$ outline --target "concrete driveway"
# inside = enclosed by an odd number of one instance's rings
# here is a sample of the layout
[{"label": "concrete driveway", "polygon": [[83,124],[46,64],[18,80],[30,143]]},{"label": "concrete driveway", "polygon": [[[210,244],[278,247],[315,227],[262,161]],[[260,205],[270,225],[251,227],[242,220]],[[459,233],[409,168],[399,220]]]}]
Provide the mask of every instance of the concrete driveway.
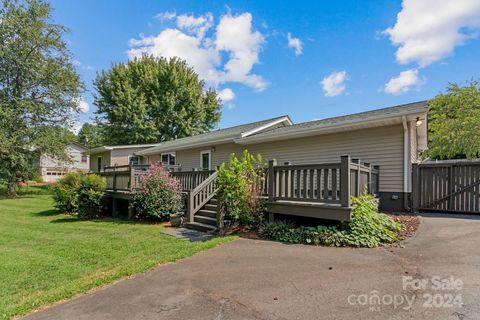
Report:
[{"label": "concrete driveway", "polygon": [[353,249],[349,248],[330,248],[283,244],[272,242],[241,239],[172,264],[165,265],[145,274],[118,283],[72,300],[29,315],[27,319],[224,319],[445,319],[480,319],[480,220],[469,216],[423,216],[419,233],[401,248]]}]

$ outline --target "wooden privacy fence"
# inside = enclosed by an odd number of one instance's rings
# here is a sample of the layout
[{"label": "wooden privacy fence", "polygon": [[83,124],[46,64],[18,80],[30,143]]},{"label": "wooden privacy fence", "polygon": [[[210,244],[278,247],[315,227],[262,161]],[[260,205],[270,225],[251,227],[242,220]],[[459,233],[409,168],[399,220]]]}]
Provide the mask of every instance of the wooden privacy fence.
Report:
[{"label": "wooden privacy fence", "polygon": [[268,192],[269,202],[282,201],[324,203],[340,204],[343,207],[350,207],[351,203],[351,195],[358,196],[363,190],[366,187],[371,194],[378,194],[378,188],[379,168],[368,163],[361,164],[359,159],[352,159],[347,155],[341,157],[340,163],[332,163],[301,165],[277,165],[275,160],[269,162],[267,194]]},{"label": "wooden privacy fence", "polygon": [[446,161],[430,162],[413,165],[412,174],[412,202],[414,211],[438,211],[451,212],[480,213],[480,160],[450,160]]}]

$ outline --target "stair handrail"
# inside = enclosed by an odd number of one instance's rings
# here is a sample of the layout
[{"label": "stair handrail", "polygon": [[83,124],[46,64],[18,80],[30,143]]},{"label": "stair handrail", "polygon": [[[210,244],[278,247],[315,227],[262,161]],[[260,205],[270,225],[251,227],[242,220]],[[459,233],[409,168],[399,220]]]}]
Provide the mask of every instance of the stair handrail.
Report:
[{"label": "stair handrail", "polygon": [[199,211],[207,202],[211,200],[216,193],[218,189],[216,185],[215,181],[218,175],[218,172],[213,172],[210,176],[201,183],[194,189],[188,192],[187,214],[187,218],[189,222],[193,222],[195,213]]}]

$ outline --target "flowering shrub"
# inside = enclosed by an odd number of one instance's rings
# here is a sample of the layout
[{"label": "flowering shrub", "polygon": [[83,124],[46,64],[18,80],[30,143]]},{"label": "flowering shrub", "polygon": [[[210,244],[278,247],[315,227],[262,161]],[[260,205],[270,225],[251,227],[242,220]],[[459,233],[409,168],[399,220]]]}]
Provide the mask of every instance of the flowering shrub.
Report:
[{"label": "flowering shrub", "polygon": [[146,218],[163,219],[167,217],[171,214],[179,212],[181,209],[182,201],[181,186],[177,179],[173,178],[168,171],[159,164],[152,164],[146,174],[140,177],[140,187],[133,191],[133,201],[137,213],[136,218]]}]

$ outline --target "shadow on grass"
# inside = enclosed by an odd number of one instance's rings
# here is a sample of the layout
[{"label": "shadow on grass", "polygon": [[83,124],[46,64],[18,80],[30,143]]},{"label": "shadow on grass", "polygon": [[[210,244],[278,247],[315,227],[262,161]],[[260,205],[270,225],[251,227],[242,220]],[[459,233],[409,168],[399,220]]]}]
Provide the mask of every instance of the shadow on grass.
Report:
[{"label": "shadow on grass", "polygon": [[107,217],[99,218],[92,219],[80,218],[73,216],[68,217],[64,217],[60,218],[50,221],[50,223],[69,223],[84,222],[105,223],[123,225],[156,225],[161,226],[167,223],[164,221],[153,221],[135,220],[131,220],[116,218]]},{"label": "shadow on grass", "polygon": [[62,214],[62,212],[57,209],[49,209],[51,210],[47,210],[39,212],[32,213],[32,215],[37,216],[47,217],[50,216],[54,216]]}]

